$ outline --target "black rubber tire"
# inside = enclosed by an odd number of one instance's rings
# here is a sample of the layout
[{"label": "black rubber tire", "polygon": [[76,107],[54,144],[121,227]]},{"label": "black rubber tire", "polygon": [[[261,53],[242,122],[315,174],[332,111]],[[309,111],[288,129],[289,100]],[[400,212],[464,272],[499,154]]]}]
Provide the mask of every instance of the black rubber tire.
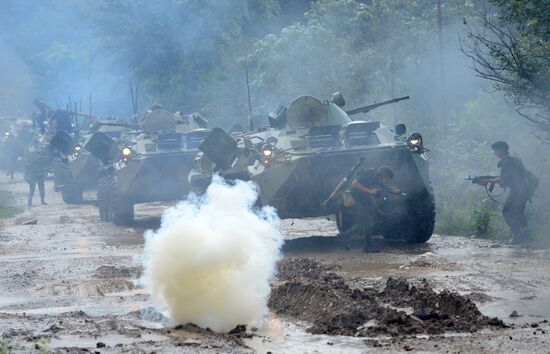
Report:
[{"label": "black rubber tire", "polygon": [[62,199],[65,203],[70,204],[81,204],[83,201],[83,192],[82,188],[75,183],[70,167],[67,163],[61,162],[58,166],[56,173],[60,174],[58,180],[61,184],[60,188]]},{"label": "black rubber tire", "polygon": [[64,161],[57,157],[54,157],[52,161],[52,166],[51,164],[53,174],[54,186],[57,192],[58,191],[59,191],[60,186],[63,185],[64,180],[63,182],[64,173],[62,172],[63,168],[63,165],[67,165],[68,162]]},{"label": "black rubber tire", "polygon": [[99,214],[100,220],[108,222],[112,221],[111,218],[110,206],[112,205],[112,194],[111,187],[113,183],[112,180],[115,177],[112,175],[106,175],[108,176],[101,177],[98,182],[97,193],[97,205],[99,210]]},{"label": "black rubber tire", "polygon": [[432,236],[435,224],[435,203],[433,194],[429,193],[427,190],[411,197],[407,200],[407,211],[402,220],[386,226],[384,234],[384,237],[388,239],[400,239],[411,244],[418,244],[427,242]]},{"label": "black rubber tire", "polygon": [[134,211],[133,204],[125,199],[120,191],[118,178],[115,174],[110,174],[99,179],[98,185],[97,198],[98,202],[99,216],[102,221],[112,222],[117,225],[124,225],[124,226],[132,224],[134,220]]}]

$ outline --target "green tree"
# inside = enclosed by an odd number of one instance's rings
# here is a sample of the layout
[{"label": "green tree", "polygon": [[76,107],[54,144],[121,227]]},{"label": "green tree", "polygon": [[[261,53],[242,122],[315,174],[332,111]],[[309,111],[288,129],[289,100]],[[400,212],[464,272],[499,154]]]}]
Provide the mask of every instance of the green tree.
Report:
[{"label": "green tree", "polygon": [[469,27],[468,37],[464,42],[464,52],[472,61],[474,69],[479,76],[494,83],[495,87],[504,92],[507,96],[516,106],[519,114],[538,129],[537,136],[550,144],[550,0],[490,0],[495,6],[485,12],[482,18],[482,30]]}]

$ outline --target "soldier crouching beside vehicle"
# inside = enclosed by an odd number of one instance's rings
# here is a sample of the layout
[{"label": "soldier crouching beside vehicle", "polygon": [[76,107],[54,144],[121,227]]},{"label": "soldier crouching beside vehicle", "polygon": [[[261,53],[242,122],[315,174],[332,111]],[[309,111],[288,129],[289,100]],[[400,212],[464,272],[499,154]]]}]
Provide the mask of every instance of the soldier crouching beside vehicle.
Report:
[{"label": "soldier crouching beside vehicle", "polygon": [[357,234],[361,235],[364,240],[364,245],[363,250],[367,253],[380,252],[373,245],[372,239],[376,218],[380,217],[379,212],[381,205],[385,200],[384,194],[388,192],[393,193],[400,193],[398,189],[390,185],[393,178],[393,172],[389,167],[383,166],[376,170],[372,169],[367,169],[359,173],[357,177],[351,182],[351,191],[343,193],[340,203],[339,210],[339,222],[345,222],[347,227],[342,228],[346,230],[342,232],[337,236],[341,237],[345,248],[349,249],[349,240],[352,235]]}]

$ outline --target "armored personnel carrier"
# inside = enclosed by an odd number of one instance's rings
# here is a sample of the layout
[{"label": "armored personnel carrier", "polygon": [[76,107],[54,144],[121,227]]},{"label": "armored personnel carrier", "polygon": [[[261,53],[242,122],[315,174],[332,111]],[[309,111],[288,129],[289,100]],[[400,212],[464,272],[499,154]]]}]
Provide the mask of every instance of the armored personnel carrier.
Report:
[{"label": "armored personnel carrier", "polygon": [[206,120],[197,114],[190,115],[174,114],[165,110],[160,105],[155,105],[146,113],[137,130],[118,143],[102,132],[95,133],[86,144],[86,149],[98,159],[104,167],[103,175],[98,182],[97,199],[100,219],[122,225],[131,223],[134,218],[134,205],[139,203],[161,201],[170,201],[184,198],[190,190],[187,178],[200,143],[209,133]]},{"label": "armored personnel carrier", "polygon": [[[351,116],[407,98],[399,98],[347,111],[343,109],[345,102],[341,94],[336,92],[330,100],[323,101],[310,96],[302,96],[290,103],[289,107],[279,106],[269,117],[270,127],[262,132],[229,136],[224,131],[215,129],[202,143],[189,179],[193,187],[199,192],[209,184],[211,177],[215,172],[228,179],[237,178],[256,182],[260,190],[259,203],[276,207],[280,218],[298,218],[322,216],[337,213],[337,205],[320,206],[350,168],[361,158],[365,159],[364,168],[376,168],[384,165],[391,168],[395,175],[394,182],[408,197],[396,200],[392,205],[392,211],[380,220],[376,230],[387,238],[402,239],[412,243],[426,242],[432,235],[435,218],[435,206],[428,170],[428,163],[421,134],[415,133],[406,138],[406,127],[400,124],[393,131],[376,121],[351,120]],[[341,229],[345,227],[343,219],[337,222]]]},{"label": "armored personnel carrier", "polygon": [[54,150],[54,157],[52,165],[55,187],[56,191],[60,192],[64,202],[70,204],[77,204],[83,202],[83,191],[89,189],[94,189],[97,185],[100,176],[101,164],[98,159],[83,147],[90,138],[94,132],[101,132],[115,141],[121,140],[126,133],[131,132],[133,127],[124,120],[116,119],[97,120],[88,131],[81,130],[78,134],[69,134],[63,131],[57,133],[52,139],[50,143]]}]

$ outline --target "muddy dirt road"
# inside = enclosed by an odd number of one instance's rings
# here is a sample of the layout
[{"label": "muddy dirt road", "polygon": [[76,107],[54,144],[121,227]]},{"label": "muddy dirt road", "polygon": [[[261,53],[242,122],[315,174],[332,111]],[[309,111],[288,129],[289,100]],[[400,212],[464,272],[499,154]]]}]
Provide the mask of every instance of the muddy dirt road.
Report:
[{"label": "muddy dirt road", "polygon": [[[14,193],[25,213],[0,221],[0,352],[99,352],[103,353],[136,352],[170,352],[299,353],[410,352],[549,352],[550,288],[550,250],[519,250],[472,238],[435,236],[425,245],[412,248],[398,244],[380,243],[382,253],[366,255],[354,250],[347,252],[333,247],[328,237],[336,232],[332,222],[325,220],[284,220],[281,227],[288,240],[281,276],[273,281],[272,312],[263,327],[247,333],[217,334],[189,325],[174,328],[166,317],[156,311],[148,295],[139,285],[144,230],[158,226],[160,215],[168,204],[139,205],[136,209],[137,222],[132,228],[124,228],[100,222],[93,205],[68,206],[47,186],[47,206],[25,207],[26,186],[20,178],[13,182],[1,177],[0,188]],[[355,325],[343,324],[332,328],[322,321],[338,301],[343,304],[338,310],[347,316],[358,308],[369,307],[376,315],[366,323]],[[415,307],[429,308],[429,298],[446,289],[464,296],[456,298],[464,312],[449,314],[430,310],[420,315]],[[319,305],[310,307],[305,301],[290,301],[289,294]],[[480,326],[469,326],[468,322],[472,313]],[[304,236],[324,236],[317,239],[291,241]],[[383,330],[389,322],[398,331],[390,332]],[[387,280],[392,277],[402,279],[390,286]],[[494,316],[503,320],[506,326],[491,321]]]}]

